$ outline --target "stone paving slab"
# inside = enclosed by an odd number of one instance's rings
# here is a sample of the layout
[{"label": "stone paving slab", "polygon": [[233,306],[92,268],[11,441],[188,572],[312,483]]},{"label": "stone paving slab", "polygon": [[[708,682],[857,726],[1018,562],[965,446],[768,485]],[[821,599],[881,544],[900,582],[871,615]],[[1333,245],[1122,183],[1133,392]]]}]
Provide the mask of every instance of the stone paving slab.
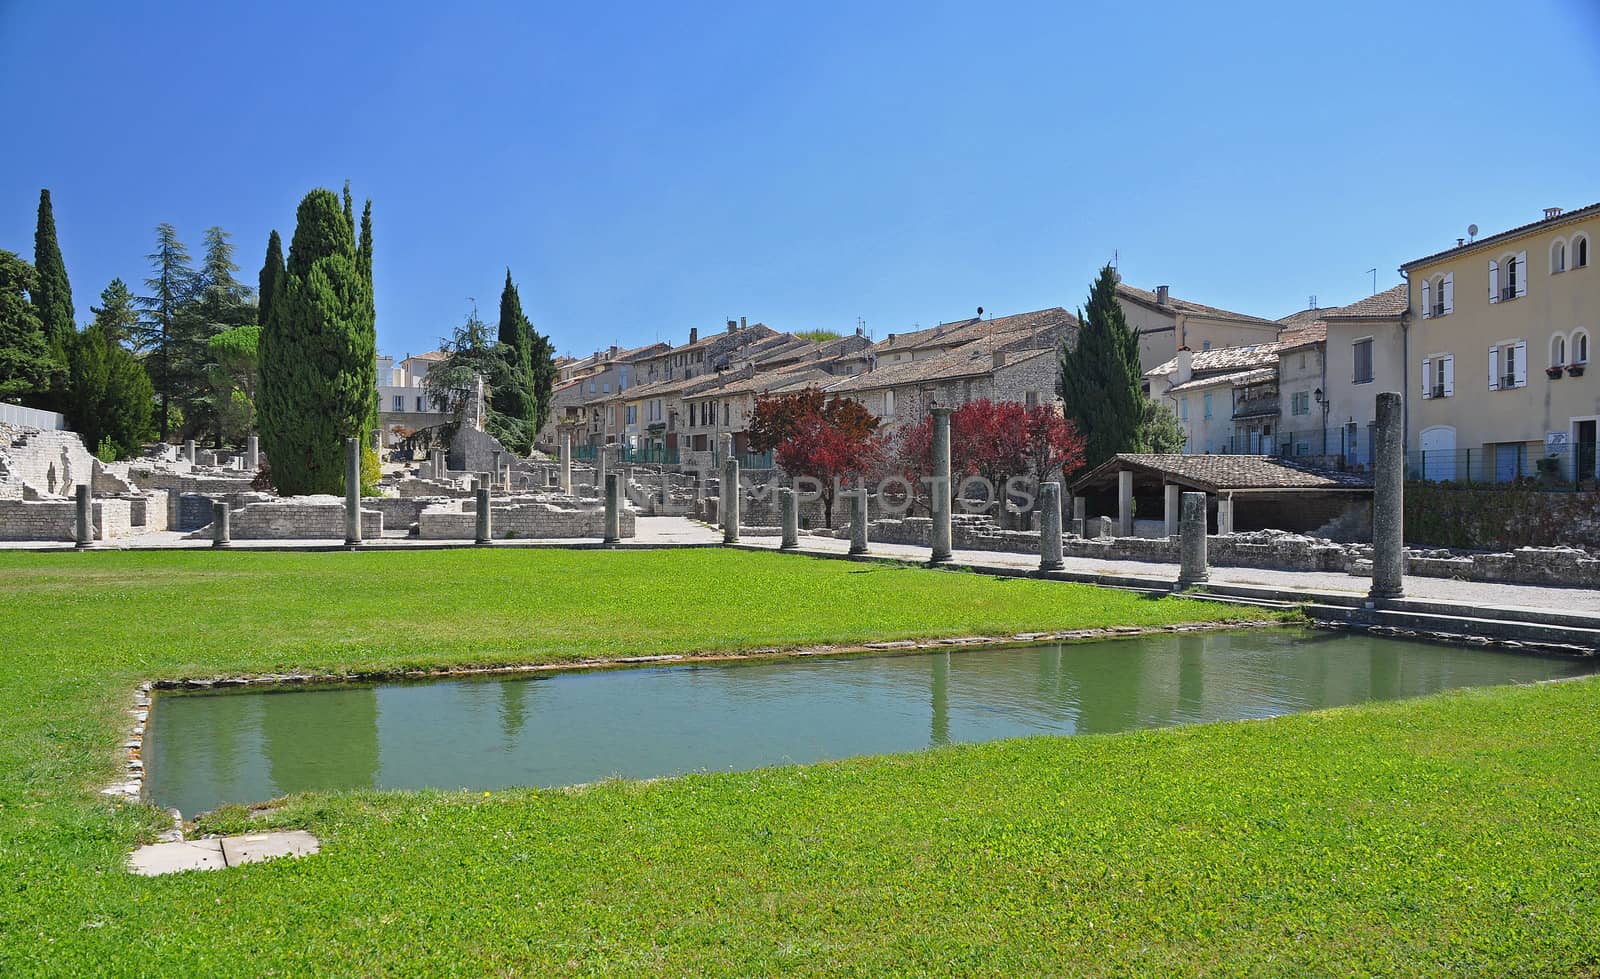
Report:
[{"label": "stone paving slab", "polygon": [[203,839],[191,841],[161,843],[140,847],[130,856],[129,865],[133,873],[146,876],[153,876],[190,870],[202,870],[221,869],[227,865],[222,846],[222,841],[218,839]]},{"label": "stone paving slab", "polygon": [[293,857],[314,854],[320,851],[320,844],[317,838],[308,832],[297,830],[223,838],[220,843],[227,865],[231,867],[249,863],[256,863],[280,857]]}]

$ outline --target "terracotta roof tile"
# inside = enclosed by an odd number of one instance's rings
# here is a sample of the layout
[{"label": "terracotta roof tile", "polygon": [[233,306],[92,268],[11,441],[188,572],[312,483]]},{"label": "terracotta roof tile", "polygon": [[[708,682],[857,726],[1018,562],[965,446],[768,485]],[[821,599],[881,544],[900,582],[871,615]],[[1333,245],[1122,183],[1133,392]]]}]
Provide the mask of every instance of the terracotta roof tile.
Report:
[{"label": "terracotta roof tile", "polygon": [[1154,310],[1179,312],[1211,318],[1258,323],[1270,323],[1271,321],[1259,317],[1210,306],[1179,298],[1169,294],[1165,304],[1159,302],[1156,293],[1131,286],[1125,283],[1119,283],[1116,288],[1119,297]]},{"label": "terracotta roof tile", "polygon": [[1074,492],[1092,483],[1104,481],[1108,475],[1126,469],[1167,477],[1210,491],[1268,489],[1359,489],[1371,487],[1370,478],[1361,474],[1343,473],[1306,466],[1284,458],[1247,455],[1135,454],[1118,454],[1074,483]]}]

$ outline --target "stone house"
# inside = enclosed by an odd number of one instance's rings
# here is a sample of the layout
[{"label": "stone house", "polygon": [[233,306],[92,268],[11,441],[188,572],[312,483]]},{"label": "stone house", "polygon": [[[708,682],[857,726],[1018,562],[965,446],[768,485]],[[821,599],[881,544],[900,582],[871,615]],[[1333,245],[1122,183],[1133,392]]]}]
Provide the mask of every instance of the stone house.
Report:
[{"label": "stone house", "polygon": [[1275,437],[1279,402],[1277,378],[1277,341],[1265,343],[1219,347],[1197,352],[1181,347],[1175,357],[1145,373],[1153,397],[1169,400],[1185,436],[1185,452],[1196,454],[1241,452],[1268,453]]},{"label": "stone house", "polygon": [[[1375,424],[1375,394],[1381,391],[1404,391],[1406,378],[1405,337],[1407,318],[1407,286],[1401,284],[1350,305],[1323,312],[1321,318],[1325,329],[1323,399],[1320,411],[1328,445],[1325,455],[1330,465],[1336,457],[1345,468],[1366,469],[1372,464],[1372,430]],[[1313,397],[1313,415],[1318,411]]]},{"label": "stone house", "polygon": [[1185,346],[1199,354],[1220,347],[1248,346],[1275,340],[1279,332],[1279,325],[1266,319],[1206,305],[1172,296],[1168,286],[1159,286],[1152,292],[1119,282],[1116,293],[1127,323],[1140,332],[1140,367],[1146,374],[1172,359]]}]

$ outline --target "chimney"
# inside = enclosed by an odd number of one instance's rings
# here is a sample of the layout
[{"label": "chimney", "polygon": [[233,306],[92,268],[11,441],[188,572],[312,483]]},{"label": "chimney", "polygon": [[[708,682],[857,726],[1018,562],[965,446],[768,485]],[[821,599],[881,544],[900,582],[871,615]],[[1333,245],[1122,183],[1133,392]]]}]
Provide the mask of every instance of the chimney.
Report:
[{"label": "chimney", "polygon": [[1176,383],[1180,384],[1189,381],[1192,376],[1192,366],[1193,352],[1186,346],[1178,348],[1176,359]]},{"label": "chimney", "polygon": [[1560,216],[1564,210],[1560,207],[1548,207],[1544,209],[1544,218],[1548,220]]},{"label": "chimney", "polygon": [[858,325],[855,330],[855,335],[859,337],[864,335],[864,328]]},{"label": "chimney", "polygon": [[1166,305],[1169,297],[1169,286],[1165,285],[1159,285],[1156,289],[1156,300],[1158,305]]},{"label": "chimney", "polygon": [[696,327],[690,327],[688,343],[693,344],[697,342],[698,338],[698,331]]},{"label": "chimney", "polygon": [[1003,350],[997,349],[993,351],[993,367],[997,369],[1003,367],[1006,361],[1006,355]]},{"label": "chimney", "polygon": [[739,320],[739,326],[740,330],[744,330],[746,327],[746,317],[741,316]]},{"label": "chimney", "polygon": [[607,359],[613,359],[617,356],[619,349],[617,345],[613,344],[608,348],[607,355]]},{"label": "chimney", "polygon": [[737,331],[737,321],[731,319],[726,321],[726,332],[731,334]]}]

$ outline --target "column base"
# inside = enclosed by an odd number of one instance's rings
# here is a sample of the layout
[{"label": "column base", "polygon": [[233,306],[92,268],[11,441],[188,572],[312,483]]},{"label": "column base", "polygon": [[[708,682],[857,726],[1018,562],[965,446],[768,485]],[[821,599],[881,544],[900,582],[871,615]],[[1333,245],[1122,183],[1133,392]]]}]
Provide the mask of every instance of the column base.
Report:
[{"label": "column base", "polygon": [[1397,587],[1392,589],[1385,588],[1385,589],[1374,588],[1370,590],[1367,597],[1373,600],[1390,600],[1404,598],[1404,591],[1403,587]]},{"label": "column base", "polygon": [[1065,566],[1064,561],[1055,561],[1053,562],[1041,561],[1040,566],[1040,571],[1055,571],[1064,569]]},{"label": "column base", "polygon": [[934,551],[930,557],[930,563],[949,563],[953,558],[953,554],[947,551],[945,552]]}]

